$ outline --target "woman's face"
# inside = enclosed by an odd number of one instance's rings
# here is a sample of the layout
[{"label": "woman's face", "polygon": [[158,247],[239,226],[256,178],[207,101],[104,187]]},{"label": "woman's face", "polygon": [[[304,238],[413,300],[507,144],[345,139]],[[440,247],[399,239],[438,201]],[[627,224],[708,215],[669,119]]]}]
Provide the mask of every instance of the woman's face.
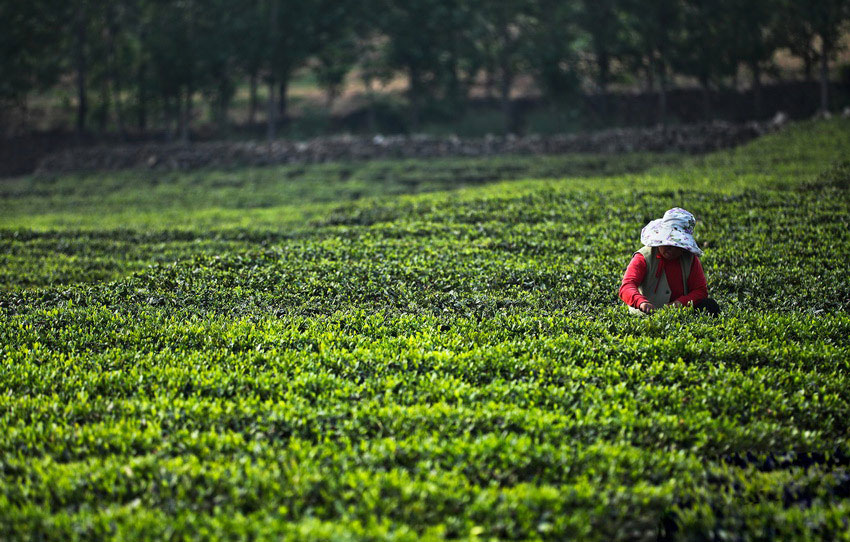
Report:
[{"label": "woman's face", "polygon": [[683,254],[685,252],[683,248],[672,246],[659,246],[659,251],[661,255],[664,259],[671,260],[679,259]]}]

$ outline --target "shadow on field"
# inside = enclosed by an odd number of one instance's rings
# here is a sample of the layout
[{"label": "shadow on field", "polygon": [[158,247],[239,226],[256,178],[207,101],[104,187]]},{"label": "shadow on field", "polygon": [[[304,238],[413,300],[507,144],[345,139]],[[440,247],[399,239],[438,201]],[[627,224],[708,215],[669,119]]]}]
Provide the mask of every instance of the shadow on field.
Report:
[{"label": "shadow on field", "polygon": [[[710,499],[707,503],[716,521],[710,528],[715,539],[746,540],[741,536],[734,534],[748,520],[735,505],[730,503],[730,496],[751,501],[767,501],[775,499],[783,509],[807,510],[823,499],[850,499],[850,455],[840,448],[830,455],[817,452],[797,452],[757,454],[751,452],[730,454],[720,457],[715,464],[707,463],[708,469],[706,479],[712,495],[723,495]],[[680,528],[681,518],[673,509],[668,509],[662,516],[657,541],[662,542],[678,540],[693,533],[682,533]],[[753,479],[754,473],[775,473],[787,470],[790,479],[778,489],[759,486]],[[694,504],[690,499],[676,498],[676,508],[688,509]],[[794,476],[790,473],[803,473]]]}]

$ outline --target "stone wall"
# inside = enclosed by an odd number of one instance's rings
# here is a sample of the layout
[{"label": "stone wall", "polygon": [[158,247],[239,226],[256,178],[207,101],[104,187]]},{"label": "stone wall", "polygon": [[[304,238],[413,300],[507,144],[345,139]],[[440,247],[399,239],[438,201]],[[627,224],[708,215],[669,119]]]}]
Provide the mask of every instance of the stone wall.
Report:
[{"label": "stone wall", "polygon": [[210,167],[256,166],[293,163],[310,163],[395,158],[422,158],[460,156],[482,156],[510,154],[615,153],[636,151],[702,153],[739,145],[776,128],[782,122],[736,124],[716,122],[709,124],[646,128],[614,129],[591,133],[552,136],[492,137],[465,139],[454,137],[410,136],[380,136],[368,137],[340,136],[321,138],[298,142],[280,140],[272,142],[213,142],[182,144],[144,144],[70,149],[46,156],[39,164],[37,173],[51,173],[138,168],[164,170],[185,170]]}]

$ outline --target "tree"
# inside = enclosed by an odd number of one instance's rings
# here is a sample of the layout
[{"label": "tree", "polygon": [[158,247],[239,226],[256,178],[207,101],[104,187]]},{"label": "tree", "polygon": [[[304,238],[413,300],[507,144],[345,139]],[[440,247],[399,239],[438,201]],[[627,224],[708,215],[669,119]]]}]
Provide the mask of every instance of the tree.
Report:
[{"label": "tree", "polygon": [[67,14],[66,3],[56,0],[34,0],[25,2],[0,2],[0,90],[0,109],[14,105],[20,105],[31,91],[52,86],[62,72],[62,62],[60,42],[62,38],[61,30]]},{"label": "tree", "polygon": [[575,95],[579,87],[579,78],[577,66],[580,48],[583,44],[582,35],[577,25],[582,7],[575,2],[566,2],[559,0],[540,0],[535,6],[535,21],[528,44],[527,58],[536,78],[538,84],[550,99],[562,102]]},{"label": "tree", "polygon": [[630,34],[632,65],[636,67],[643,65],[648,75],[651,86],[658,86],[658,121],[665,124],[667,113],[667,96],[675,45],[680,38],[679,34],[682,28],[683,7],[680,0],[659,0],[651,2],[645,2],[641,0],[623,0],[627,30]]},{"label": "tree", "polygon": [[233,4],[224,0],[209,0],[202,2],[195,0],[152,0],[143,4],[140,28],[141,47],[144,52],[138,84],[145,85],[149,79],[152,89],[159,95],[167,124],[175,128],[171,135],[176,133],[182,141],[188,140],[195,109],[194,100],[199,93],[207,98],[219,127],[224,125],[228,106],[235,90],[234,80],[237,63],[237,33],[245,27],[233,23],[240,19],[231,15]]},{"label": "tree", "polygon": [[147,19],[145,48],[149,51],[152,77],[155,89],[160,96],[167,123],[173,127],[174,131],[168,130],[169,137],[177,134],[181,140],[188,140],[192,109],[193,96],[198,87],[199,65],[199,48],[195,39],[197,15],[199,8],[195,0],[176,2],[165,0],[154,0],[147,7],[145,14]]},{"label": "tree", "polygon": [[135,72],[139,61],[140,49],[135,32],[138,28],[140,13],[140,2],[132,0],[115,0],[107,3],[90,2],[86,7],[85,53],[86,77],[81,79],[91,91],[90,95],[89,116],[91,120],[95,120],[100,131],[105,131],[110,122],[114,121],[120,134],[124,134],[126,130],[126,114],[128,108],[124,98],[127,90],[131,90]]},{"label": "tree", "polygon": [[[277,117],[287,119],[287,95],[289,83],[295,70],[304,64],[313,49],[313,44],[319,13],[320,4],[315,0],[266,0],[262,7],[264,18],[268,21],[267,30],[267,48],[265,52],[263,65],[269,90],[269,101],[267,110],[268,138],[273,139],[276,133]],[[276,87],[278,91],[278,108],[274,107]]]},{"label": "tree", "polygon": [[216,125],[221,129],[226,126],[228,109],[236,90],[235,80],[239,63],[240,47],[242,43],[242,33],[249,29],[246,20],[249,10],[237,9],[234,14],[234,7],[243,7],[230,0],[207,0],[197,19],[195,37],[199,53],[197,61],[199,65],[199,83],[210,105]]},{"label": "tree", "polygon": [[593,71],[593,77],[597,92],[600,96],[601,110],[603,116],[608,115],[608,102],[606,95],[611,77],[611,71],[612,63],[626,53],[626,26],[620,0],[581,0],[576,18],[580,30],[584,32],[587,37],[589,50],[592,54],[595,67]]},{"label": "tree", "polygon": [[384,84],[388,83],[394,76],[393,72],[385,61],[383,37],[378,35],[376,29],[365,26],[356,43],[357,51],[359,76],[366,90],[367,104],[367,125],[370,132],[377,132],[378,125],[377,120],[375,83]]},{"label": "tree", "polygon": [[475,0],[455,0],[449,3],[449,17],[443,21],[443,30],[439,35],[439,49],[441,53],[441,62],[437,87],[447,111],[453,114],[459,114],[468,102],[470,89],[474,83],[482,64],[475,41],[478,35],[474,26],[475,16],[474,10],[479,6]]},{"label": "tree", "polygon": [[790,20],[794,21],[793,27],[796,31],[797,41],[801,42],[808,37],[818,37],[820,42],[820,48],[818,55],[820,62],[820,111],[827,111],[829,107],[829,61],[837,51],[843,28],[850,16],[850,0],[785,0],[783,7],[785,15],[784,20]]},{"label": "tree", "polygon": [[758,118],[763,115],[762,98],[762,75],[772,58],[779,42],[776,32],[776,21],[779,11],[779,0],[730,0],[728,7],[730,23],[728,27],[730,34],[730,53],[733,58],[747,65],[751,72],[754,116]]},{"label": "tree", "polygon": [[505,133],[515,133],[519,127],[513,106],[511,95],[517,75],[529,68],[529,50],[526,45],[533,37],[539,21],[535,17],[538,12],[535,0],[482,0],[475,11],[479,53],[484,60],[485,65],[492,66],[495,71],[498,86]]},{"label": "tree", "polygon": [[[133,50],[127,41],[127,29],[131,24],[133,13],[127,2],[123,1],[109,2],[105,7],[104,42],[106,51],[104,65],[104,85],[112,98],[109,102],[114,110],[114,114],[119,132],[123,134],[125,130],[125,120],[122,93],[128,75],[126,67],[133,65]],[[110,108],[106,107],[107,114]]]},{"label": "tree", "polygon": [[357,61],[357,52],[358,33],[365,30],[361,21],[361,4],[353,0],[319,0],[317,8],[318,15],[310,51],[314,58],[313,70],[320,85],[326,92],[326,99],[328,110],[332,107],[334,101],[338,96],[346,76],[350,72]]},{"label": "tree", "polygon": [[447,37],[454,33],[456,9],[461,0],[376,0],[371,7],[376,17],[377,28],[387,39],[383,47],[383,63],[390,69],[402,71],[408,78],[407,94],[410,106],[410,126],[413,131],[419,130],[423,108],[434,100],[441,81],[445,80],[445,71],[454,61]]},{"label": "tree", "polygon": [[813,71],[818,58],[818,53],[815,46],[816,32],[805,18],[799,16],[798,0],[785,0],[775,22],[779,46],[787,47],[792,54],[800,58],[803,62],[803,73],[806,81],[813,81]]},{"label": "tree", "polygon": [[737,68],[738,62],[732,58],[729,43],[734,38],[730,34],[731,23],[727,0],[686,0],[682,7],[683,32],[679,35],[671,65],[677,72],[695,77],[699,82],[703,92],[703,115],[706,119],[711,117],[710,91],[713,84],[717,84],[725,77],[732,74]]},{"label": "tree", "polygon": [[76,128],[78,133],[82,133],[85,129],[88,105],[87,83],[89,35],[89,20],[91,7],[87,0],[75,0],[72,4],[72,36],[75,78],[77,93],[77,115]]},{"label": "tree", "polygon": [[258,91],[263,68],[266,62],[267,51],[269,50],[270,36],[267,31],[268,22],[265,18],[264,0],[240,0],[235,14],[232,9],[229,23],[232,30],[234,52],[235,56],[233,69],[248,77],[249,85],[249,101],[248,124],[254,125],[259,105],[258,100]]}]

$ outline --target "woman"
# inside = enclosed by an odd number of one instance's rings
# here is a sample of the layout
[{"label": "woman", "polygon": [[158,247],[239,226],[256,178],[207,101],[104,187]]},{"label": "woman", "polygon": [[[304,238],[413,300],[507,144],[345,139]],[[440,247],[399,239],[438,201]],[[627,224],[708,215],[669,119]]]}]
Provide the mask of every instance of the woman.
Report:
[{"label": "woman", "polygon": [[641,241],[645,247],[635,253],[623,277],[618,296],[628,305],[632,313],[642,315],[649,314],[665,305],[680,307],[691,306],[715,316],[721,312],[716,302],[708,297],[705,278],[699,257],[702,253],[693,237],[695,219],[692,214],[682,208],[674,208],[667,211],[661,219],[651,221],[641,230]]}]

